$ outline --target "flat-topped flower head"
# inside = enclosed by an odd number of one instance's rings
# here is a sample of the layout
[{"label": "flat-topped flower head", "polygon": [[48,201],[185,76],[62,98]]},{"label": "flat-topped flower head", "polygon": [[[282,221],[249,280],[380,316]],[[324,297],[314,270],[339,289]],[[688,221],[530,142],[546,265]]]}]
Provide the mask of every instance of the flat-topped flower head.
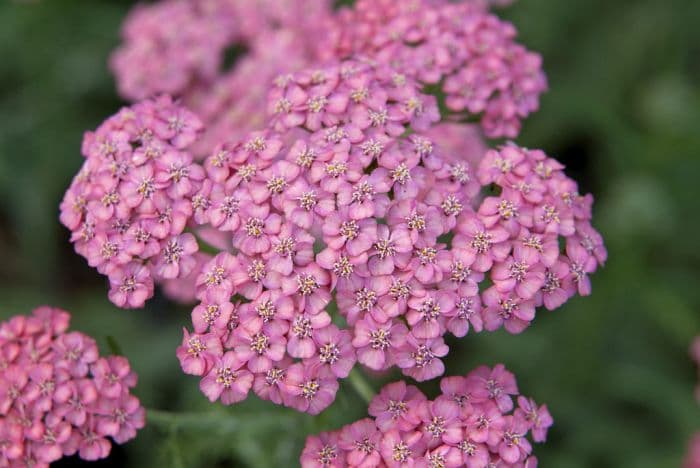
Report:
[{"label": "flat-topped flower head", "polygon": [[488,398],[479,397],[482,375],[491,375],[517,395],[515,380],[504,382],[503,375],[513,376],[499,364],[495,369],[480,368],[463,377],[445,377],[441,382],[442,393],[431,401],[416,388],[399,382],[386,385],[370,404],[368,413],[373,417],[359,420],[338,430],[308,437],[300,460],[302,467],[342,466],[385,466],[392,467],[415,466],[485,467],[490,466],[519,467],[536,467],[529,438],[536,442],[545,442],[547,430],[553,423],[545,405],[539,406],[531,399],[518,395],[519,407],[513,411],[512,403],[509,408],[501,407]]},{"label": "flat-topped flower head", "polygon": [[142,307],[145,301],[153,295],[154,282],[187,277],[197,263],[194,256],[199,248],[193,236],[183,232],[195,205],[195,197],[201,186],[205,175],[203,168],[194,162],[189,149],[203,126],[197,117],[165,96],[124,109],[108,119],[94,132],[86,133],[83,143],[84,164],[68,190],[61,205],[61,221],[71,232],[76,251],[85,257],[90,265],[109,278],[110,286],[109,299],[119,307],[130,308]]},{"label": "flat-topped flower head", "polygon": [[[197,300],[191,314],[193,331],[186,329],[176,354],[185,373],[198,376],[201,393],[210,401],[230,405],[246,399],[251,391],[262,399],[315,415],[327,408],[357,362],[379,373],[395,366],[418,382],[442,376],[449,349],[444,336],[501,329],[520,334],[534,321],[537,306],[555,310],[575,294],[589,295],[592,275],[608,256],[601,236],[591,225],[593,196],[580,194],[576,183],[564,175],[563,166],[543,152],[507,144],[490,150],[480,137],[516,137],[523,119],[536,110],[547,85],[539,56],[515,42],[516,28],[491,14],[488,7],[510,0],[359,0],[335,11],[330,0],[164,0],[136,8],[123,28],[124,43],[111,58],[121,95],[129,99],[149,99],[124,109],[84,137],[82,151],[86,159],[61,203],[61,222],[69,229],[76,251],[110,281],[109,300],[123,308],[140,308],[160,283],[169,297]],[[123,357],[99,358],[95,341],[79,333],[67,333],[65,316],[42,309],[31,319],[15,318],[0,327],[0,450],[7,459],[35,466],[77,452],[85,459],[100,459],[110,452],[109,436],[118,443],[131,439],[143,424],[143,408],[129,392],[136,379]],[[430,401],[417,388],[402,382],[387,386],[370,404],[370,416],[333,433],[309,438],[301,459],[303,466],[537,466],[527,434],[536,442],[544,441],[552,419],[546,407],[519,395],[514,376],[501,365],[478,368],[467,376],[442,379],[440,396]],[[238,43],[247,47],[230,70],[223,70],[227,49]],[[201,119],[179,104],[182,99]]]},{"label": "flat-topped flower head", "polygon": [[[271,115],[270,128],[219,146],[226,156],[217,151],[204,163],[208,178],[203,182],[218,199],[194,221],[217,230],[230,247],[204,267],[197,280],[198,305],[192,315],[195,333],[220,339],[219,353],[232,352],[259,383],[286,358],[303,367],[293,367],[295,378],[313,367],[323,369],[328,379],[345,378],[356,361],[374,370],[385,370],[395,365],[420,382],[444,373],[445,333],[463,336],[469,331],[501,329],[520,334],[534,318],[536,306],[557,307],[577,290],[588,293],[589,277],[605,254],[598,234],[588,225],[590,210],[580,208],[588,203],[562,171],[562,166],[539,151],[531,151],[511,144],[488,152],[474,169],[416,130],[434,119],[416,121],[416,112],[406,112],[407,96],[419,100],[428,116],[437,103],[420,92],[418,83],[409,77],[398,81],[392,68],[360,58],[289,74],[274,87],[268,98],[273,103],[285,98],[300,105]],[[283,380],[270,395],[287,406],[318,411],[331,400],[323,398],[310,405],[298,396],[299,386],[288,386],[289,364],[275,377]],[[179,353],[185,372],[206,376],[212,366],[206,358]],[[369,111],[386,110],[387,119],[367,125]],[[499,196],[480,197],[473,185],[485,191],[495,186]],[[333,324],[333,313],[343,318],[347,331]],[[542,215],[550,205],[558,220]],[[235,308],[237,330],[228,328]],[[489,289],[479,285],[486,277],[494,283]],[[236,220],[222,223],[222,212]],[[558,236],[566,238],[562,252]],[[310,383],[305,394],[315,394]]]},{"label": "flat-topped flower head", "polygon": [[79,332],[67,332],[70,315],[65,311],[48,307],[41,307],[34,310],[31,316],[18,315],[0,324],[0,350],[3,350],[0,371],[0,437],[4,466],[30,466],[45,467],[63,457],[77,454],[85,460],[94,460],[107,457],[111,449],[110,437],[118,445],[134,438],[145,422],[145,412],[138,399],[130,394],[138,379],[126,359],[119,356],[99,357],[95,340]]}]

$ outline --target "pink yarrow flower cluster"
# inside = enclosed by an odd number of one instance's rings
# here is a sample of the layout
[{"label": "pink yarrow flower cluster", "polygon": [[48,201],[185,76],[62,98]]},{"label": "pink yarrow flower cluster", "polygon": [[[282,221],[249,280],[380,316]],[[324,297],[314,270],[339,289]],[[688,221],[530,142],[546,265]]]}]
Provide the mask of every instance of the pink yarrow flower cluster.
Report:
[{"label": "pink yarrow flower cluster", "polygon": [[[204,154],[225,138],[240,138],[247,132],[262,125],[265,117],[259,105],[262,96],[276,74],[360,53],[394,66],[432,88],[442,86],[449,108],[456,113],[483,114],[482,124],[488,136],[516,136],[521,120],[538,107],[538,95],[547,88],[539,57],[514,42],[515,29],[487,12],[492,3],[508,3],[473,0],[456,5],[441,0],[381,1],[358,1],[354,7],[332,11],[332,2],[325,0],[248,1],[244,0],[165,0],[154,4],[137,6],[123,25],[124,42],[113,54],[111,64],[121,96],[134,101],[163,93],[178,96],[206,122],[207,132],[194,148],[197,155]],[[244,46],[248,49],[228,71],[223,68],[226,50],[234,45]]]},{"label": "pink yarrow flower cluster", "polygon": [[78,455],[84,460],[95,460],[107,457],[111,449],[110,438],[119,445],[135,437],[137,430],[144,426],[145,412],[138,399],[129,392],[138,379],[125,358],[118,356],[100,357],[95,341],[81,332],[68,332],[70,314],[59,309],[39,307],[29,316],[16,315],[0,325],[0,467],[28,466],[45,467],[64,456]]},{"label": "pink yarrow flower cluster", "polygon": [[[440,382],[441,393],[435,400],[429,400],[418,388],[399,382],[386,385],[369,405],[370,418],[362,419],[339,430],[308,437],[300,461],[303,468],[350,467],[452,467],[465,466],[470,468],[503,467],[522,467],[533,468],[537,465],[528,436],[535,442],[545,442],[547,432],[553,421],[545,405],[538,406],[532,399],[519,395],[514,376],[500,364],[491,369],[483,365],[464,377],[446,377]],[[513,402],[517,397],[517,408]]]},{"label": "pink yarrow flower cluster", "polygon": [[220,0],[195,1],[187,0],[167,0],[148,5],[139,3],[131,12],[122,26],[123,43],[112,55],[110,65],[117,78],[117,86],[121,95],[132,100],[139,100],[163,93],[178,94],[200,82],[210,82],[217,77],[224,58],[224,49],[239,39],[240,33],[231,2]]},{"label": "pink yarrow flower cluster", "polygon": [[488,330],[494,330],[502,326],[511,333],[519,333],[527,327],[535,315],[535,307],[543,306],[549,310],[558,308],[576,293],[585,296],[591,293],[590,274],[606,261],[607,253],[601,236],[591,225],[593,196],[579,194],[577,184],[563,173],[563,166],[540,150],[530,150],[509,144],[497,150],[489,150],[482,160],[477,173],[480,183],[497,191],[498,195],[484,197],[475,213],[467,213],[461,218],[453,244],[473,256],[472,268],[476,271],[490,271],[491,286],[482,293],[484,327]]},{"label": "pink yarrow flower cluster", "polygon": [[[290,27],[280,30],[269,30],[259,33],[251,44],[250,49],[238,59],[232,69],[221,76],[209,86],[197,88],[185,94],[185,99],[206,123],[205,133],[194,148],[197,155],[207,155],[215,146],[223,141],[243,138],[248,132],[264,126],[266,122],[266,114],[262,105],[275,77],[289,70],[302,69],[318,60],[315,47],[322,40],[304,29]],[[308,19],[298,24],[307,24]]]},{"label": "pink yarrow flower cluster", "polygon": [[399,2],[388,0],[358,0],[352,8],[344,9],[334,18],[335,24],[328,29],[335,39],[336,55],[340,58],[359,53],[396,68],[404,76],[418,80],[427,87],[439,89],[445,96],[445,107],[460,116],[480,115],[481,126],[488,137],[515,137],[520,132],[521,120],[539,108],[539,95],[547,89],[547,82],[541,67],[541,57],[515,42],[516,30],[511,24],[503,21],[488,11],[488,2],[472,1],[455,3],[446,1],[414,0]]},{"label": "pink yarrow flower cluster", "polygon": [[283,31],[287,34],[293,34],[299,46],[308,47],[303,41],[312,39],[308,34],[301,34],[302,28],[309,33],[314,29],[304,26],[304,20],[310,25],[323,22],[330,13],[331,2],[327,0],[165,0],[150,4],[139,4],[132,10],[122,26],[123,42],[114,52],[109,63],[117,79],[117,84],[120,94],[129,100],[140,100],[164,93],[183,97],[192,90],[214,83],[222,74],[227,49],[237,45],[257,48],[266,42],[265,36],[274,31]]},{"label": "pink yarrow flower cluster", "polygon": [[90,265],[110,279],[109,299],[118,306],[127,308],[140,307],[153,295],[154,279],[164,281],[187,276],[197,263],[194,256],[199,247],[192,234],[185,232],[186,225],[198,205],[196,196],[206,175],[204,169],[194,162],[188,149],[201,130],[202,124],[196,116],[165,96],[125,108],[105,121],[95,132],[86,132],[81,150],[86,159],[79,173],[74,179],[61,204],[60,220],[71,232],[71,239],[77,252],[87,259]]},{"label": "pink yarrow flower cluster", "polygon": [[[412,79],[396,80],[396,70],[359,60],[282,76],[270,95],[268,107],[274,115],[270,129],[252,134],[245,141],[223,144],[204,162],[208,177],[197,196],[207,203],[197,222],[229,234],[230,246],[204,266],[197,280],[199,305],[192,311],[193,332],[186,331],[178,354],[184,371],[202,377],[201,389],[209,398],[229,404],[245,399],[251,388],[259,397],[316,414],[332,402],[340,379],[346,377],[356,361],[373,370],[382,371],[395,365],[418,382],[434,378],[445,372],[441,358],[447,354],[446,332],[462,338],[469,331],[494,330],[502,326],[514,334],[526,329],[540,304],[554,309],[576,292],[589,293],[588,275],[605,257],[599,235],[589,226],[591,198],[578,195],[574,182],[564,176],[561,165],[539,153],[510,145],[487,154],[477,172],[465,161],[442,155],[439,147],[416,131],[427,129],[440,118],[435,98],[421,93]],[[480,198],[480,189],[493,185],[501,188],[500,197]],[[479,286],[488,273],[494,286]],[[559,236],[566,239],[566,252],[560,252]]]},{"label": "pink yarrow flower cluster", "polygon": [[[247,132],[262,125],[265,117],[259,105],[267,88],[277,74],[324,59],[322,40],[324,33],[318,25],[328,23],[332,4],[330,0],[165,0],[153,4],[139,5],[130,13],[122,28],[123,43],[114,51],[110,62],[121,95],[130,100],[138,100],[165,93],[179,97],[207,123],[207,132],[194,147],[196,155],[204,155],[225,138],[241,137]],[[235,63],[227,70],[225,62],[227,51],[233,46],[241,49]]]},{"label": "pink yarrow flower cluster", "polygon": [[[396,366],[419,382],[444,374],[445,335],[498,330],[520,333],[533,321],[537,307],[556,309],[575,294],[590,294],[590,276],[608,256],[600,235],[590,226],[592,196],[579,194],[576,182],[565,176],[562,165],[539,150],[521,148],[512,143],[487,151],[476,128],[457,122],[465,113],[478,115],[488,136],[517,135],[521,119],[537,108],[538,95],[546,88],[539,57],[514,42],[515,30],[488,13],[490,2],[479,0],[459,3],[431,0],[359,2],[334,14],[325,2],[286,1],[266,13],[258,10],[258,2],[169,0],[162,5],[143,7],[125,27],[127,42],[116,56],[125,55],[119,73],[145,72],[134,83],[134,96],[163,90],[149,87],[151,73],[167,72],[168,67],[128,67],[163,48],[161,55],[179,78],[159,83],[193,103],[211,125],[206,137],[199,119],[166,96],[146,101],[121,111],[84,139],[86,161],[61,204],[61,220],[71,231],[76,250],[111,281],[110,299],[120,307],[140,307],[153,293],[154,279],[173,297],[198,300],[177,355],[185,372],[199,376],[201,391],[211,400],[231,404],[245,399],[251,390],[261,398],[316,415],[333,401],[339,385],[357,362],[376,372]],[[238,40],[251,45],[251,53],[225,75],[219,70],[222,50]],[[283,66],[315,66],[277,76],[269,92],[259,92]],[[248,125],[265,120],[265,129],[237,137]],[[176,25],[191,20],[196,24],[179,40]],[[200,241],[221,252],[214,256],[198,251]],[[197,151],[208,151],[203,167],[192,161]],[[315,22],[298,22],[299,15],[311,15]],[[212,23],[211,38],[199,30]],[[221,134],[229,137],[208,152]],[[181,62],[169,52],[185,53]],[[237,23],[239,16],[251,19],[244,25]]]}]

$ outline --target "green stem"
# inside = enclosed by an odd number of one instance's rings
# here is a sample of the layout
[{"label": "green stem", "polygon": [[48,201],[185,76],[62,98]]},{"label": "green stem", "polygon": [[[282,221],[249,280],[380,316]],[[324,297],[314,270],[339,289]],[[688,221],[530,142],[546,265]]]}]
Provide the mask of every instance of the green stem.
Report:
[{"label": "green stem", "polygon": [[363,374],[356,367],[349,373],[348,379],[356,392],[359,394],[366,403],[369,403],[373,398],[375,394],[375,391],[365,378]]},{"label": "green stem", "polygon": [[167,446],[171,453],[171,458],[170,460],[173,468],[185,468],[185,464],[178,440],[177,432],[173,430],[170,435],[167,441]]}]

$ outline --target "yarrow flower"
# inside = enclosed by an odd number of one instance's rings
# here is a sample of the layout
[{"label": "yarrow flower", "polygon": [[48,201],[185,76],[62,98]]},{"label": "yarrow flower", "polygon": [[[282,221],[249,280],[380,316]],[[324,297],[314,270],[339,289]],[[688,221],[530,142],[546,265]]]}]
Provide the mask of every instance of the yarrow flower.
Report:
[{"label": "yarrow flower", "polygon": [[164,96],[125,108],[105,121],[95,132],[86,132],[82,148],[85,162],[66,193],[60,207],[60,220],[71,232],[71,239],[77,252],[87,259],[90,265],[109,278],[110,288],[109,299],[118,306],[127,308],[142,307],[145,301],[153,295],[154,280],[162,281],[186,277],[197,264],[194,256],[199,247],[192,234],[185,232],[185,228],[197,205],[196,195],[205,177],[204,169],[194,162],[188,149],[200,132],[202,124],[194,114]]},{"label": "yarrow flower", "polygon": [[110,64],[117,77],[117,83],[120,94],[130,99],[139,100],[163,93],[177,94],[200,81],[208,82],[217,76],[222,62],[225,48],[240,36],[230,2],[218,1],[197,2],[186,0],[168,0],[149,5],[137,5],[126,19],[122,29],[122,35],[125,42],[113,54]]},{"label": "yarrow flower", "polygon": [[[179,97],[207,123],[207,131],[193,148],[199,157],[225,138],[241,138],[246,132],[265,125],[265,114],[259,105],[274,76],[317,64],[361,54],[395,67],[400,71],[396,79],[414,78],[432,89],[439,86],[446,95],[446,104],[452,112],[484,115],[481,124],[489,137],[516,137],[521,120],[538,108],[539,96],[546,88],[540,57],[514,42],[515,30],[511,24],[502,22],[487,10],[494,4],[503,5],[508,1],[472,0],[455,5],[441,0],[414,0],[403,2],[359,0],[353,7],[344,7],[334,12],[330,0],[270,0],[252,2],[247,0],[165,0],[149,5],[138,5],[127,18],[122,29],[123,42],[114,52],[110,62],[121,95],[132,101],[166,93]],[[227,49],[236,46],[244,49],[229,70],[224,65]],[[282,110],[291,105],[291,101],[281,100],[275,104]]]},{"label": "yarrow flower", "polygon": [[526,328],[534,316],[534,307],[543,306],[549,310],[557,308],[575,294],[588,295],[591,291],[589,275],[605,262],[607,255],[601,235],[590,226],[592,195],[580,195],[576,183],[564,175],[562,165],[539,150],[530,150],[509,144],[499,149],[487,151],[476,174],[484,186],[490,185],[500,194],[484,198],[474,215],[467,214],[452,245],[460,246],[475,256],[474,269],[481,272],[491,268],[492,286],[483,292],[482,299],[485,306],[483,318],[486,330],[493,330],[502,326],[516,334]]},{"label": "yarrow flower", "polygon": [[100,357],[95,341],[82,333],[67,331],[70,317],[67,312],[49,307],[38,307],[29,317],[18,315],[0,324],[0,454],[0,466],[22,466],[45,467],[64,456],[78,455],[84,460],[95,460],[107,457],[111,449],[110,439],[119,444],[131,440],[144,425],[145,412],[138,399],[129,392],[136,384],[137,377],[123,356]]},{"label": "yarrow flower", "polygon": [[[530,399],[519,395],[514,376],[500,364],[492,369],[483,366],[462,377],[444,377],[440,383],[441,393],[436,399],[430,400],[415,387],[399,382],[386,385],[369,404],[370,418],[363,419],[338,430],[308,437],[300,461],[303,468],[347,467],[402,467],[406,466],[445,467],[465,466],[470,467],[505,466],[535,468],[537,464],[528,435],[536,442],[545,442],[547,432],[553,421],[545,405],[538,406]],[[515,396],[519,405],[513,412]]]},{"label": "yarrow flower", "polygon": [[[411,2],[359,2],[354,8],[333,12],[329,0],[294,0],[274,1],[274,8],[267,1],[253,2],[238,0],[165,0],[154,4],[137,6],[125,21],[122,33],[124,42],[113,54],[111,62],[121,95],[134,101],[164,92],[180,97],[206,124],[205,131],[189,148],[196,159],[212,150],[217,143],[225,139],[243,137],[246,132],[264,126],[265,114],[259,104],[274,77],[281,73],[355,53],[361,53],[383,61],[395,54],[387,52],[388,44],[378,48],[370,38],[379,33],[383,36],[397,28],[403,32],[402,17],[414,22],[418,10],[432,11],[447,6],[441,1]],[[456,133],[448,123],[436,126],[435,134],[443,140],[459,138],[457,158],[482,153],[481,136]],[[179,277],[175,280],[159,279],[167,296],[182,302],[191,302],[193,298],[190,278]],[[408,64],[413,47],[398,45],[399,35],[391,33],[395,47],[404,50],[403,59],[392,58],[390,65],[401,68],[395,79],[402,80],[408,71],[414,74],[420,66],[431,67],[429,61]],[[486,15],[491,2],[470,0],[458,12],[471,15]],[[226,49],[236,44],[248,46],[229,70],[222,69]],[[470,29],[463,31],[466,45],[477,40],[470,36],[491,34],[486,30]],[[291,106],[291,101],[283,99],[275,103],[279,110]],[[457,60],[471,60],[481,55],[469,53]],[[123,294],[114,294],[115,301],[122,301]],[[141,291],[134,302],[141,305]],[[451,18],[452,12],[442,12],[443,16]],[[456,27],[441,22],[439,27]],[[439,40],[425,36],[425,42]],[[466,125],[453,125],[460,129],[468,129]],[[200,200],[193,200],[194,205],[201,206]],[[467,49],[482,49],[471,44]],[[428,27],[422,22],[417,29]],[[477,184],[471,184],[470,189],[478,188]],[[437,127],[449,129],[445,133]]]},{"label": "yarrow flower", "polygon": [[[589,225],[592,197],[579,195],[575,183],[564,175],[561,165],[541,152],[510,145],[486,153],[478,168],[444,153],[437,143],[419,133],[440,119],[435,98],[420,92],[419,85],[410,79],[396,81],[396,70],[360,59],[289,74],[271,90],[267,107],[273,111],[270,127],[241,141],[221,144],[204,163],[208,176],[195,196],[208,202],[197,222],[228,236],[229,246],[202,268],[196,281],[199,304],[193,312],[193,332],[186,331],[178,356],[185,372],[202,377],[203,388],[215,384],[237,389],[236,402],[252,389],[259,397],[316,414],[332,402],[340,378],[346,377],[356,361],[377,372],[395,365],[420,382],[444,373],[442,358],[449,352],[443,336],[449,332],[457,336],[503,327],[513,334],[523,331],[534,318],[536,306],[555,309],[575,293],[590,293],[588,277],[607,256],[599,234]],[[346,324],[346,328],[332,322],[335,309]],[[229,380],[218,378],[224,357]],[[222,393],[202,389],[212,401]],[[488,275],[493,286],[481,285]],[[498,195],[480,196],[481,191]]]},{"label": "yarrow flower", "polygon": [[450,111],[460,114],[481,115],[481,126],[488,137],[515,137],[520,132],[520,121],[538,108],[540,94],[546,90],[547,84],[540,55],[529,51],[515,42],[516,30],[511,24],[503,21],[488,11],[489,2],[479,1],[453,2],[424,0],[394,1],[358,0],[353,7],[344,9],[334,17],[335,24],[330,28],[338,59],[360,53],[393,67],[398,71],[397,80],[416,79],[427,87],[438,87],[445,95],[445,104]]},{"label": "yarrow flower", "polygon": [[[139,4],[131,11],[122,28],[123,43],[115,50],[111,58],[110,65],[117,78],[119,93],[131,100],[139,100],[163,93],[180,96],[212,84],[222,75],[226,49],[238,44],[258,48],[268,40],[271,33],[282,31],[288,35],[293,34],[296,45],[304,47],[303,41],[311,38],[299,34],[303,17],[311,24],[323,22],[330,11],[331,2],[324,0],[260,0],[253,2],[245,0],[165,0],[152,4]],[[308,33],[313,28],[305,28]]]},{"label": "yarrow flower", "polygon": [[[575,294],[591,294],[590,276],[608,257],[601,236],[591,225],[592,195],[581,195],[575,182],[564,174],[562,165],[539,150],[524,149],[511,142],[489,150],[480,137],[514,137],[546,88],[540,57],[515,42],[515,28],[491,14],[489,8],[507,1],[361,0],[335,11],[328,0],[168,0],[135,9],[123,28],[124,43],[111,59],[121,94],[130,99],[151,98],[118,113],[85,137],[82,150],[87,160],[61,203],[61,220],[71,231],[76,250],[110,280],[110,300],[120,307],[141,307],[159,283],[171,298],[197,301],[176,353],[184,372],[200,377],[200,390],[210,400],[234,405],[253,392],[262,399],[316,415],[332,403],[340,384],[358,362],[376,372],[396,366],[419,382],[444,374],[445,337],[500,329],[519,334],[531,324],[539,306],[553,311]],[[486,465],[494,460],[517,466],[534,466],[523,434],[531,430],[533,441],[543,441],[551,418],[531,400],[521,397],[513,414],[514,378],[501,366],[477,369],[467,378],[445,378],[445,392],[468,390],[459,401],[415,399],[415,410],[392,425],[386,415],[357,423],[340,436],[328,435],[312,444],[337,443],[347,464],[369,466],[401,463],[414,452],[422,454],[418,466]],[[237,44],[248,48],[230,70],[223,70],[226,49]],[[161,92],[173,93],[201,117],[175,103]],[[483,420],[498,419],[497,430],[483,425]],[[333,454],[328,453],[323,464],[334,465]]]}]

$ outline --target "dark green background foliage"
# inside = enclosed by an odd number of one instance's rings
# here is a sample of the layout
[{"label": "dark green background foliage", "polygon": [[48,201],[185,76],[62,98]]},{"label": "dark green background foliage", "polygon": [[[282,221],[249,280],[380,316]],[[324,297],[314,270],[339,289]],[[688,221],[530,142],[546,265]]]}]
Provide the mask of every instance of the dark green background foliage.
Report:
[{"label": "dark green background foliage", "polygon": [[[689,435],[700,428],[700,411],[693,399],[695,371],[686,354],[691,338],[700,331],[700,218],[697,214],[700,191],[700,58],[700,3],[696,0],[521,0],[503,14],[518,26],[522,43],[542,53],[552,89],[543,97],[541,111],[527,120],[519,143],[543,149],[567,164],[569,173],[596,196],[594,223],[605,236],[611,257],[606,268],[593,276],[593,296],[573,299],[557,312],[541,311],[533,326],[519,337],[502,333],[474,335],[450,343],[449,374],[463,373],[477,365],[503,362],[517,374],[521,391],[547,403],[556,420],[547,445],[535,448],[543,467],[678,467]],[[336,404],[316,419],[251,399],[231,409],[209,404],[197,389],[197,379],[182,375],[173,351],[181,339],[181,327],[189,323],[189,311],[158,296],[142,311],[121,311],[107,302],[105,281],[71,250],[67,232],[57,223],[58,202],[82,161],[79,150],[83,130],[94,128],[121,105],[105,61],[118,40],[118,28],[131,4],[127,2],[49,0],[17,3],[0,1],[0,317],[29,312],[36,304],[49,303],[73,311],[73,327],[95,336],[103,352],[110,352],[107,337],[112,335],[141,375],[136,392],[146,406],[185,414],[155,418],[135,441],[113,450],[113,457],[95,466],[284,466],[295,464],[306,434],[336,428],[365,414],[364,405],[349,385],[342,385]],[[434,393],[435,383],[422,387]]]}]

